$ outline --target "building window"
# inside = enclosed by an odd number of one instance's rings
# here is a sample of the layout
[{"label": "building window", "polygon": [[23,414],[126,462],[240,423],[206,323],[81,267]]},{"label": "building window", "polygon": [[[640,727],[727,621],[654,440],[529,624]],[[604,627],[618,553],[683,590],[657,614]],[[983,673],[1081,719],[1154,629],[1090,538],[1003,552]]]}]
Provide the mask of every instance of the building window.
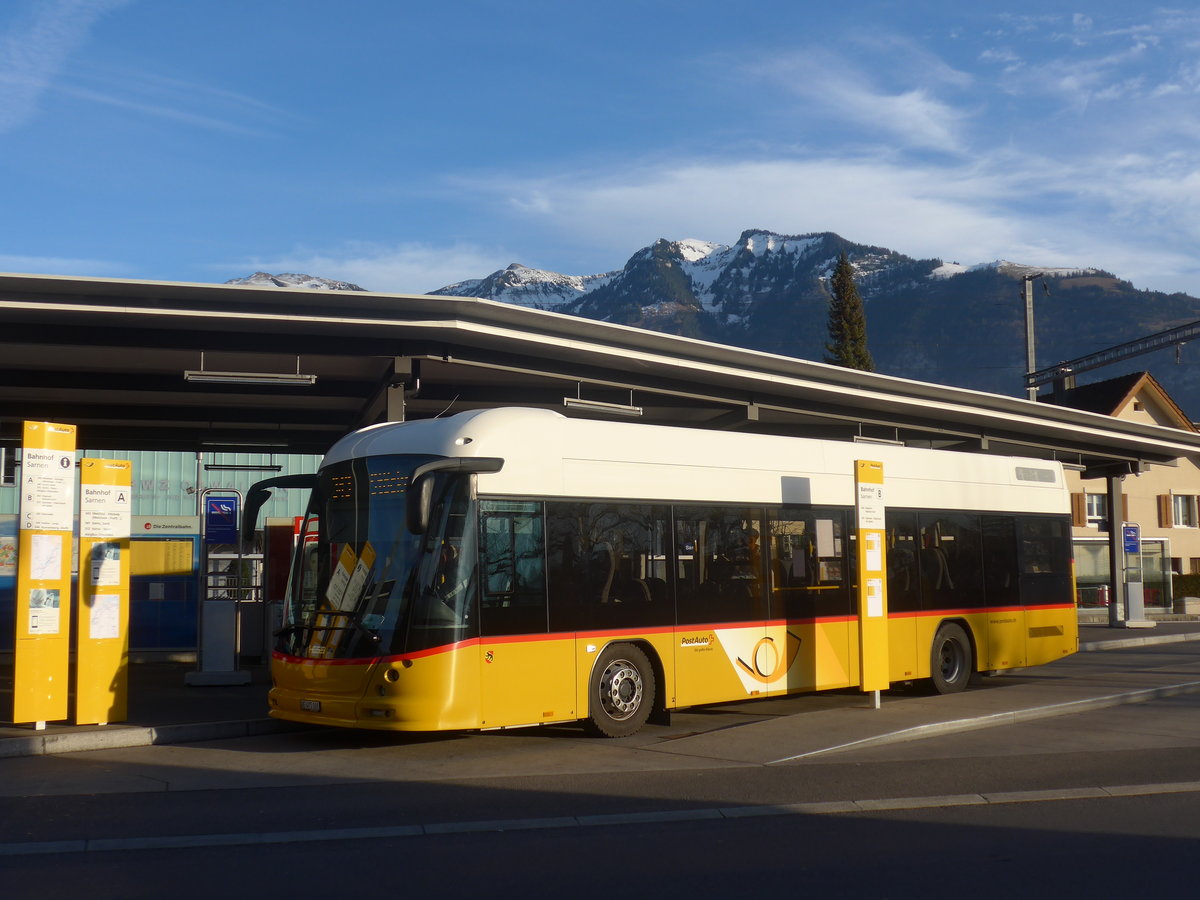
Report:
[{"label": "building window", "polygon": [[1189,567],[1189,574],[1196,575],[1200,575],[1200,557],[1193,557],[1189,559],[1190,566]]},{"label": "building window", "polygon": [[1086,517],[1088,526],[1103,529],[1108,518],[1108,498],[1106,494],[1098,494],[1088,493],[1086,497]]},{"label": "building window", "polygon": [[1193,495],[1183,495],[1177,494],[1172,496],[1173,512],[1173,522],[1175,526],[1184,527],[1197,527],[1200,522],[1197,516],[1197,497]]}]

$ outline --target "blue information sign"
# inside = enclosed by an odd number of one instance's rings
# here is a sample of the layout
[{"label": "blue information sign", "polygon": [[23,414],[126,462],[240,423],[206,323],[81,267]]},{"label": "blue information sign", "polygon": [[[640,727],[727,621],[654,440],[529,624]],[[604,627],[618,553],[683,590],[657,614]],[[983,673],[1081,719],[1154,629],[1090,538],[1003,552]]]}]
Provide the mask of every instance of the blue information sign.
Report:
[{"label": "blue information sign", "polygon": [[238,498],[234,496],[226,497],[206,498],[205,511],[205,543],[210,544],[230,544],[237,543],[239,539],[238,510]]},{"label": "blue information sign", "polygon": [[1140,526],[1135,524],[1127,524],[1122,527],[1124,552],[1135,554],[1140,553]]}]

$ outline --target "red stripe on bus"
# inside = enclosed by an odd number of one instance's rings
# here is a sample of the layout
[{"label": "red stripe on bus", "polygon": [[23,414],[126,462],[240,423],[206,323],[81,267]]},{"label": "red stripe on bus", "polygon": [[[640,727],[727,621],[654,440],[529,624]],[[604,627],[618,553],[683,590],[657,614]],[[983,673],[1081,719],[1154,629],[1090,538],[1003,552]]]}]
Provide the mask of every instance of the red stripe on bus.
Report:
[{"label": "red stripe on bus", "polygon": [[[848,615],[791,619],[776,619],[759,622],[720,622],[656,628],[637,628],[495,636],[486,638],[474,638],[409,653],[383,656],[340,659],[310,659],[274,651],[271,658],[294,664],[321,666],[361,666],[426,658],[484,644],[517,644],[569,639],[580,640],[595,640],[628,637],[672,637],[680,633],[705,630],[754,629],[803,625],[822,625],[857,622],[858,616]],[[1032,606],[984,607],[895,612],[888,612],[888,619],[929,618],[957,615],[970,615],[1049,610],[1074,610],[1074,603]]]}]

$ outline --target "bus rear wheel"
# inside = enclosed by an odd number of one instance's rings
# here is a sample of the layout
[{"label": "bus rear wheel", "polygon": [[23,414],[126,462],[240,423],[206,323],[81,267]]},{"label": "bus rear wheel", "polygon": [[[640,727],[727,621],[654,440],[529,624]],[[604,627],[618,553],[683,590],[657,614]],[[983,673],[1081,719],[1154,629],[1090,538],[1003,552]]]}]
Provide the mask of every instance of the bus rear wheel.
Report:
[{"label": "bus rear wheel", "polygon": [[604,649],[593,668],[589,689],[589,718],[584,721],[585,730],[594,736],[623,737],[636,733],[647,720],[653,706],[656,688],[653,669],[645,653],[632,644],[613,644]]},{"label": "bus rear wheel", "polygon": [[935,691],[940,694],[959,692],[967,687],[973,672],[973,656],[970,642],[963,628],[955,623],[946,623],[937,630],[931,649],[931,682]]}]

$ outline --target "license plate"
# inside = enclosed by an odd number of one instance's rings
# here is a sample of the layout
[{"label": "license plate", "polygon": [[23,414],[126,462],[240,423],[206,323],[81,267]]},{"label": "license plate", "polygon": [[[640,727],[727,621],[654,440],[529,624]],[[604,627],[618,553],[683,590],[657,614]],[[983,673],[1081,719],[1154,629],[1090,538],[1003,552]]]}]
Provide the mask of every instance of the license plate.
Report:
[{"label": "license plate", "polygon": [[312,700],[300,700],[300,707],[302,710],[314,712],[319,712],[321,708],[321,704],[320,701]]}]

